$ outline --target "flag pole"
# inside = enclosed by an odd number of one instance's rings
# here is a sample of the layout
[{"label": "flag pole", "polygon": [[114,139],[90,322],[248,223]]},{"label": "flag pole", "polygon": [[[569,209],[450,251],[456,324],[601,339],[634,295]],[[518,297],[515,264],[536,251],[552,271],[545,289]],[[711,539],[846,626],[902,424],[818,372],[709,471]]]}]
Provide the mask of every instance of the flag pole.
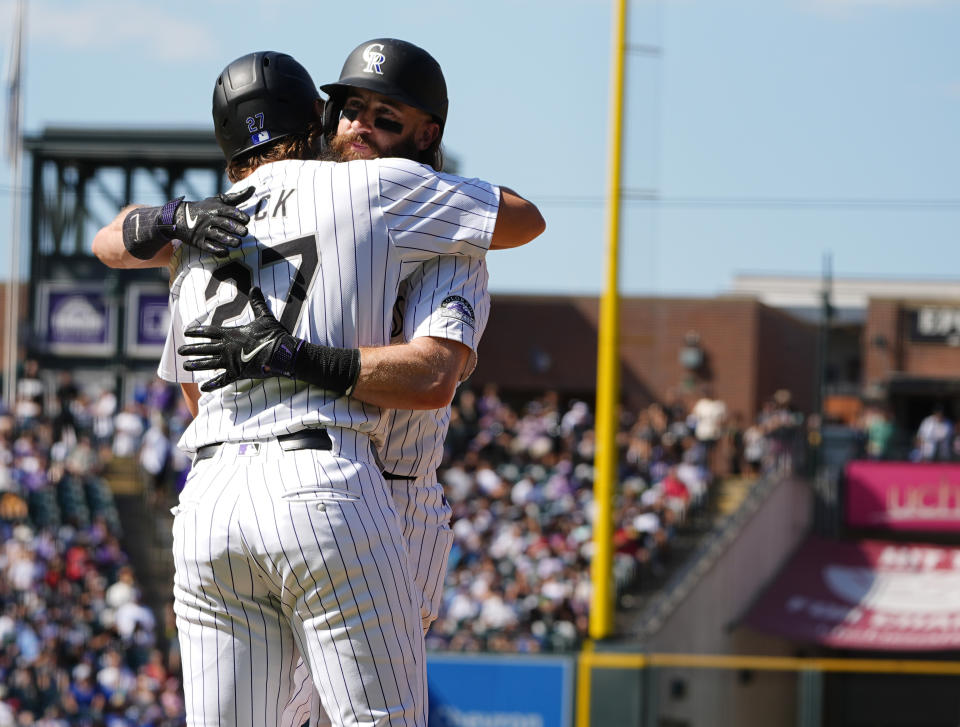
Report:
[{"label": "flag pole", "polygon": [[4,401],[10,411],[15,406],[20,312],[20,297],[19,293],[22,201],[21,177],[22,137],[21,133],[22,101],[21,95],[23,62],[23,41],[25,18],[25,0],[17,1],[13,43],[7,82],[7,153],[11,163],[12,215],[12,232],[10,240],[10,258],[9,279],[6,287],[4,339]]}]

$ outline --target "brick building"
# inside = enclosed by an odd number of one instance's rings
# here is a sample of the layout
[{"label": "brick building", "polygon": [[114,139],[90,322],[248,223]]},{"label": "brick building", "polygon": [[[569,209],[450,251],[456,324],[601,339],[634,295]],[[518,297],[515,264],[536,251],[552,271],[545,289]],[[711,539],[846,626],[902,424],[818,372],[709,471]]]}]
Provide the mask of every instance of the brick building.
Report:
[{"label": "brick building", "polygon": [[947,416],[954,420],[960,419],[960,299],[924,300],[874,298],[869,301],[863,333],[864,388],[869,396],[889,402],[900,419],[915,425],[938,404],[944,406]]},{"label": "brick building", "polygon": [[[819,336],[823,319],[824,281],[812,276],[741,275],[735,278],[730,295],[713,298],[624,298],[621,310],[622,397],[632,407],[680,393],[693,393],[706,382],[732,411],[750,418],[777,389],[790,389],[797,407],[808,412],[816,405]],[[960,280],[887,280],[840,278],[830,281],[830,318],[822,370],[827,413],[853,420],[867,401],[888,403],[906,430],[911,430],[936,404],[942,404],[954,420],[960,420]],[[530,393],[552,388],[570,396],[592,397],[596,387],[597,297],[547,297],[494,295],[491,319],[480,347],[480,363],[471,380],[475,387],[492,381],[509,393]],[[691,333],[700,350],[702,363],[694,369],[684,365],[681,357]]]},{"label": "brick building", "polygon": [[[890,406],[896,420],[906,433],[911,433],[935,406],[942,405],[950,418],[960,421],[960,279],[884,280],[860,278],[838,278],[829,285],[833,314],[828,341],[826,391],[834,403],[848,402],[836,408],[854,416],[864,402],[884,403]],[[812,321],[820,319],[824,282],[814,277],[749,275],[735,278],[733,289]]]},{"label": "brick building", "polygon": [[[727,403],[729,412],[739,412],[749,419],[777,389],[790,389],[797,407],[808,411],[813,405],[816,376],[817,330],[815,325],[749,297],[725,298],[627,298],[622,301],[620,346],[622,366],[621,390],[624,402],[633,408],[656,400],[663,401],[676,394],[697,396],[701,384],[709,384],[716,396]],[[493,296],[491,318],[479,349],[480,362],[470,382],[477,388],[491,381],[508,393],[538,392],[553,388],[566,395],[593,397],[595,389],[599,301],[594,297]]]}]

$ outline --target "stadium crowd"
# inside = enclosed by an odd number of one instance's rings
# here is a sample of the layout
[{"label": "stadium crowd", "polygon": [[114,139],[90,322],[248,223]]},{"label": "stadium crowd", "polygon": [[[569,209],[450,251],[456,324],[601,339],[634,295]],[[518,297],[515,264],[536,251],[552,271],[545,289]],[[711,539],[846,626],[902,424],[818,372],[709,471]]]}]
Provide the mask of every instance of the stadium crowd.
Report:
[{"label": "stadium crowd", "polygon": [[[463,389],[455,404],[440,477],[453,510],[454,541],[441,615],[428,634],[428,648],[461,651],[564,651],[572,649],[587,635],[592,538],[594,431],[590,406],[578,399],[562,404],[555,391],[514,407],[499,397],[495,386],[478,393]],[[660,574],[669,562],[673,534],[690,512],[703,508],[717,473],[752,473],[774,467],[782,452],[780,432],[798,424],[786,398],[772,401],[751,428],[741,431],[738,417],[727,417],[726,406],[707,391],[693,402],[677,396],[636,411],[621,410],[618,438],[620,486],[614,506],[615,581],[620,591],[643,578]]]},{"label": "stadium crowd", "polygon": [[[113,458],[136,458],[149,500],[163,513],[180,488],[190,463],[174,446],[189,418],[176,389],[158,380],[137,389],[123,406],[109,387],[85,391],[64,374],[48,388],[28,361],[15,403],[0,414],[0,715],[0,727],[8,724],[125,726],[182,724],[183,712],[177,644],[170,605],[158,615],[144,605],[130,559],[121,546],[121,523],[103,472]],[[553,391],[529,401],[509,401],[490,385],[480,393],[464,387],[455,401],[441,474],[452,509],[455,537],[440,618],[428,634],[428,648],[459,651],[564,651],[574,649],[587,632],[594,440],[592,412],[583,400],[564,401]],[[665,568],[676,528],[691,511],[702,508],[717,472],[752,472],[775,463],[778,430],[789,408],[774,400],[746,430],[706,391],[699,401],[672,400],[620,413],[618,493],[615,505],[615,578],[620,589]]]}]

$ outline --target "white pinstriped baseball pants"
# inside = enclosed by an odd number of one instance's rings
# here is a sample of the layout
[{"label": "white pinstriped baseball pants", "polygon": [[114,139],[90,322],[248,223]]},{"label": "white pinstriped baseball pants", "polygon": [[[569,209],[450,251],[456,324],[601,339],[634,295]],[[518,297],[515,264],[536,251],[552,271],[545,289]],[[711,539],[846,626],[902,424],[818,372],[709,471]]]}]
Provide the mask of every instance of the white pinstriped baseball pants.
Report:
[{"label": "white pinstriped baseball pants", "polygon": [[451,509],[444,496],[443,490],[435,471],[414,481],[392,480],[386,482],[399,517],[404,540],[407,547],[414,587],[414,599],[418,598],[424,635],[438,617],[448,560],[454,537],[450,527]]},{"label": "white pinstriped baseball pants", "polygon": [[197,463],[184,486],[174,520],[175,606],[183,666],[188,725],[276,725],[290,696],[294,666],[300,653],[305,658],[323,707],[334,725],[426,725],[423,640],[404,547],[393,503],[364,436],[329,428],[335,452],[311,450],[284,452],[275,440],[257,446],[224,444],[214,457]]},{"label": "white pinstriped baseball pants", "polygon": [[[438,616],[449,556],[454,537],[450,525],[451,509],[444,496],[442,486],[437,479],[435,471],[414,481],[402,480],[387,480],[388,485],[399,519],[409,556],[414,588],[414,598],[419,600],[421,618],[424,635]],[[280,727],[300,727],[309,719],[310,727],[324,727],[330,723],[319,707],[308,671],[302,661],[297,664],[290,701],[281,718]],[[426,682],[425,664],[421,677]]]}]

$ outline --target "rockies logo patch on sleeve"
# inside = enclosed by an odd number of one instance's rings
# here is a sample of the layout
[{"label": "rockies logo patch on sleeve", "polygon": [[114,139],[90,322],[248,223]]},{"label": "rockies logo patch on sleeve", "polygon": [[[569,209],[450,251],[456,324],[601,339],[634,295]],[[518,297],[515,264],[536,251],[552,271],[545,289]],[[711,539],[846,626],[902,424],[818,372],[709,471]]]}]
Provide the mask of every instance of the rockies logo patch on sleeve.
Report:
[{"label": "rockies logo patch on sleeve", "polygon": [[448,297],[443,300],[440,306],[440,316],[453,318],[469,325],[473,326],[475,322],[475,317],[472,305],[464,298],[460,296],[453,295]]}]

